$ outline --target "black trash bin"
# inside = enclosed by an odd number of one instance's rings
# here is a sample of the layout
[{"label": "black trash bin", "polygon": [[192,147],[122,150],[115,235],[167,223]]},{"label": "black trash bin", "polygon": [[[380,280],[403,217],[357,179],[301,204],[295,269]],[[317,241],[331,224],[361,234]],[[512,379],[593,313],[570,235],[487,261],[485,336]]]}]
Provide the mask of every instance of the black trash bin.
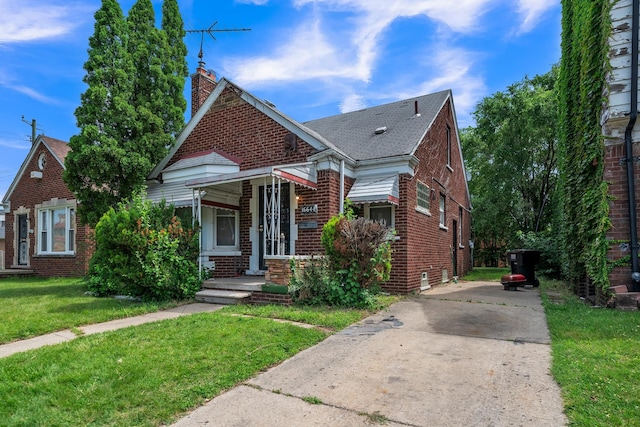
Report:
[{"label": "black trash bin", "polygon": [[524,275],[526,279],[525,286],[530,285],[535,287],[539,287],[539,282],[535,277],[535,266],[540,260],[540,251],[527,249],[518,249],[507,252],[512,274],[520,274]]}]

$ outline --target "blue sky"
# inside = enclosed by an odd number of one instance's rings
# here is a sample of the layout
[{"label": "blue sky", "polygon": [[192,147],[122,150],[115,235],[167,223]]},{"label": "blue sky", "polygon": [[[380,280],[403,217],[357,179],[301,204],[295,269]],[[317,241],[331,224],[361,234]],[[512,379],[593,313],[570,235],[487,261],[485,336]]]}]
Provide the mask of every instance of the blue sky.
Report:
[{"label": "blue sky", "polygon": [[[452,88],[460,128],[473,125],[472,113],[478,102],[524,77],[547,72],[560,59],[560,1],[554,0],[361,0],[178,0],[186,29],[204,29],[217,22],[213,29],[251,28],[250,32],[217,32],[214,39],[204,36],[203,50],[206,66],[261,98],[267,99],[292,118],[304,121]],[[87,58],[88,39],[94,32],[94,13],[100,6],[100,0],[20,0],[19,4],[9,0],[0,0],[0,201],[28,153],[32,119],[36,119],[38,132],[67,142],[76,131],[74,112],[85,89],[83,65]],[[196,68],[201,39],[198,34],[186,34],[190,73]],[[120,5],[126,15],[136,0],[121,0]],[[152,0],[159,20],[162,0]],[[190,81],[186,81],[185,95],[189,103]]]}]

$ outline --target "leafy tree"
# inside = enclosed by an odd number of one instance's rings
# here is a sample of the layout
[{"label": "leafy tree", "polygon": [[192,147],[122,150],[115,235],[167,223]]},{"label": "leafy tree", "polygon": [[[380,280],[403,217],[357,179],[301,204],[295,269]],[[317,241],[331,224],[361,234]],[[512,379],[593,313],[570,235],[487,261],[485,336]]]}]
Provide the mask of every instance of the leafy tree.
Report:
[{"label": "leafy tree", "polygon": [[75,112],[80,133],[71,137],[69,144],[72,150],[65,159],[66,170],[63,177],[68,187],[81,201],[78,212],[83,223],[96,224],[101,215],[125,195],[130,195],[140,182],[140,157],[130,155],[127,145],[130,141],[131,131],[137,119],[135,109],[130,103],[133,87],[130,77],[133,73],[133,64],[127,52],[127,37],[126,24],[121,8],[116,0],[103,0],[100,8],[95,14],[94,34],[89,39],[88,61],[83,65],[87,75],[82,80],[89,86],[81,96],[81,104]]},{"label": "leafy tree", "polygon": [[550,72],[532,78],[528,77],[481,101],[474,112],[477,127],[464,129],[461,136],[467,169],[473,175],[469,185],[474,211],[473,230],[480,258],[486,256],[491,264],[524,233],[547,231],[551,225],[553,214],[552,203],[557,177],[557,148],[558,122],[556,84],[558,69],[554,66]]},{"label": "leafy tree", "polygon": [[184,43],[185,31],[177,0],[164,0],[162,7],[162,22],[161,27],[166,36],[167,46],[163,62],[163,73],[167,79],[167,92],[164,98],[164,112],[165,132],[176,137],[184,126],[184,116],[187,106],[184,96],[184,85],[189,74],[186,59],[187,49]]}]

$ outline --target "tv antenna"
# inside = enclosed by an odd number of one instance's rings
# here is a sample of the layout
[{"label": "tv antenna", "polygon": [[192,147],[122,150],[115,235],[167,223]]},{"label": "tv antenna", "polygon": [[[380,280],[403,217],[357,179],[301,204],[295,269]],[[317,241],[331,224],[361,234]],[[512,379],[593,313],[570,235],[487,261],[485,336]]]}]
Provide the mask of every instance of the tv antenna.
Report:
[{"label": "tv antenna", "polygon": [[203,47],[204,35],[206,34],[210,35],[213,40],[217,40],[213,33],[218,32],[232,32],[251,31],[251,28],[239,28],[225,29],[221,29],[213,28],[217,25],[218,21],[215,21],[208,29],[190,30],[185,30],[186,33],[201,33],[201,41],[200,48],[198,56],[199,60],[198,64],[204,69],[203,52]]},{"label": "tv antenna", "polygon": [[37,127],[36,123],[36,119],[31,119],[33,120],[29,123],[22,114],[21,121],[28,125],[32,127],[32,133],[30,138],[30,142],[34,145],[36,138],[36,130],[40,130],[43,131],[43,129]]}]

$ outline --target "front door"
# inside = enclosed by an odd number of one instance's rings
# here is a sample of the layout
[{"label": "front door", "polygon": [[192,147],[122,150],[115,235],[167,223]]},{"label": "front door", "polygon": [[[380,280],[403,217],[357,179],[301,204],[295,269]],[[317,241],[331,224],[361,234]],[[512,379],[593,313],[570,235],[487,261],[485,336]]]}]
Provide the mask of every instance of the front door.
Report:
[{"label": "front door", "polygon": [[[270,255],[272,252],[272,242],[267,233],[267,239],[265,239],[265,232],[270,233],[270,226],[276,227],[278,219],[280,223],[280,234],[284,235],[284,254],[290,254],[289,244],[290,240],[290,210],[289,187],[289,183],[282,183],[280,186],[280,202],[279,219],[277,208],[272,214],[267,208],[267,224],[265,224],[265,186],[259,186],[259,193],[259,266],[261,270],[267,270],[264,258],[265,254]],[[267,185],[266,188],[267,205],[271,205],[273,201],[277,200],[277,196],[278,186]],[[277,249],[274,247],[273,254],[277,253]]]},{"label": "front door", "polygon": [[17,242],[18,246],[18,265],[23,266],[28,265],[28,229],[27,214],[22,214],[17,216],[18,228]]}]

